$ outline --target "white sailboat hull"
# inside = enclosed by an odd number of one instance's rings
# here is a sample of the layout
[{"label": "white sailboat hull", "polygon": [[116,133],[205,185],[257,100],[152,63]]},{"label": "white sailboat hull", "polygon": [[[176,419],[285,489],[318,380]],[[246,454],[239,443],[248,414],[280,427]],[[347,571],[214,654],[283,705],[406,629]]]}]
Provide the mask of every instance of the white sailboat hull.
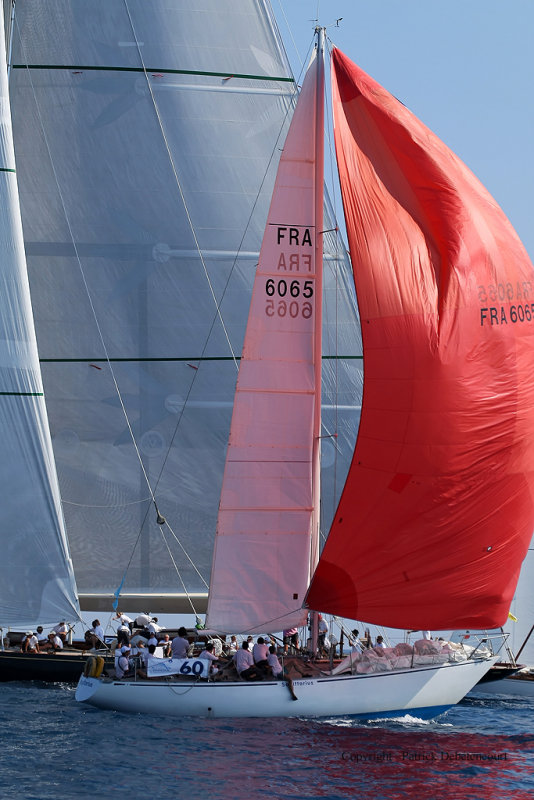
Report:
[{"label": "white sailboat hull", "polygon": [[452,663],[373,674],[312,678],[294,680],[293,685],[297,700],[293,700],[285,682],[270,681],[254,682],[119,681],[81,677],[76,692],[76,700],[104,709],[175,716],[230,717],[302,717],[360,716],[367,719],[385,716],[402,716],[406,714],[424,718],[436,717],[461,700],[493,664],[496,659]]},{"label": "white sailboat hull", "polygon": [[525,675],[519,673],[513,676],[499,680],[486,682],[476,686],[472,690],[469,694],[484,695],[488,695],[504,697],[517,697],[534,698],[534,677]]}]

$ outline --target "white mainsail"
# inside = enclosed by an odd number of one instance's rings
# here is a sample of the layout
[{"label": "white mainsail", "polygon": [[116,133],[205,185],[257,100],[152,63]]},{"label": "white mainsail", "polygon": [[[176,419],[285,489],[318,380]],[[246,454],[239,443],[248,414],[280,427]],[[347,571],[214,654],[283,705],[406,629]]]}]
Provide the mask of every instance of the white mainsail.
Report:
[{"label": "white mainsail", "polygon": [[[106,608],[119,586],[130,607],[174,611],[192,609],[179,601],[184,592],[206,594],[237,371],[260,243],[280,151],[294,103],[295,87],[270,6],[261,0],[232,3],[209,0],[187,7],[175,2],[79,2],[30,0],[16,5],[10,81],[24,233],[38,341],[63,504],[82,608]],[[323,433],[339,433],[323,443],[323,512],[331,518],[346,466],[342,455],[355,440],[359,411],[353,400],[362,378],[359,344],[354,345],[356,307],[348,263],[335,272],[336,235],[325,235],[326,255],[323,369]],[[168,525],[159,528],[144,471]],[[120,393],[142,463],[138,458],[116,388]]]},{"label": "white mainsail", "polygon": [[[79,615],[74,577],[67,545],[37,352],[23,242],[12,135],[4,37],[0,37],[0,259],[2,267],[0,275],[0,480],[2,488],[1,553],[3,560],[2,590],[0,594],[0,625],[25,628],[39,623],[46,624],[57,623],[62,617],[73,622]],[[3,11],[0,7],[0,26]]]}]

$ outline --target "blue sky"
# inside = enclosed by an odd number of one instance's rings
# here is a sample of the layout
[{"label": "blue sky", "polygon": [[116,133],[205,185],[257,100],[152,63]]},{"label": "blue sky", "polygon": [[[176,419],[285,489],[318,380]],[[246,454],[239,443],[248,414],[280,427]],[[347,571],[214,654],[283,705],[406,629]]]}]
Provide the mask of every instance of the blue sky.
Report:
[{"label": "blue sky", "polygon": [[[506,213],[534,261],[533,193],[534,189],[534,0],[522,0],[377,0],[271,0],[296,75],[301,67],[297,52],[304,60],[313,36],[314,20],[318,17],[334,44],[397,97],[458,154],[485,185]],[[286,19],[297,46],[290,39]],[[337,28],[334,23],[339,16],[343,18]]]}]

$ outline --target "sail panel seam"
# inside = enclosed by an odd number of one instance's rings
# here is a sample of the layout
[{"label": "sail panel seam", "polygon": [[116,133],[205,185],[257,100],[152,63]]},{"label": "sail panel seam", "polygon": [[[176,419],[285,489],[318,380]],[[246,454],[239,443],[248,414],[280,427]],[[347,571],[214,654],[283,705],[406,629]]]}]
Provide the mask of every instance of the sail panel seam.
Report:
[{"label": "sail panel seam", "polygon": [[[229,361],[233,363],[241,360],[241,356],[211,356],[169,357],[155,357],[115,357],[103,358],[99,357],[95,358],[40,358],[39,363],[96,363],[123,362],[128,363],[137,362],[141,363],[150,362],[160,363],[169,362],[183,363],[198,362],[212,362]],[[359,360],[363,360],[363,355],[322,355],[322,361]]]},{"label": "sail panel seam", "polygon": [[158,68],[127,67],[86,65],[53,65],[35,64],[31,65],[15,64],[10,68],[15,69],[50,70],[65,71],[75,70],[88,71],[124,72],[145,74],[145,71],[149,73],[170,74],[179,74],[206,77],[216,77],[275,82],[285,82],[294,84],[294,79],[290,77],[266,76],[246,74],[220,72],[189,70],[178,69]]}]

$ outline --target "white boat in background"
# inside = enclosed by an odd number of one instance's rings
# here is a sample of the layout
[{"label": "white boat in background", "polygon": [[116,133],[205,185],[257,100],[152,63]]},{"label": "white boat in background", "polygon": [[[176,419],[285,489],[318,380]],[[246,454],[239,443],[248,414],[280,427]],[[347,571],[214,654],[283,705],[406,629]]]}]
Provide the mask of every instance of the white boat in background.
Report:
[{"label": "white boat in background", "polygon": [[[335,48],[332,53],[334,129],[342,195],[363,332],[365,360],[364,401],[354,457],[326,544],[319,558],[320,473],[323,274],[323,143],[324,31],[318,27],[316,52],[308,69],[281,156],[255,278],[237,385],[219,510],[206,625],[221,632],[260,633],[305,624],[311,608],[391,627],[449,630],[453,627],[496,627],[507,616],[513,592],[512,579],[525,555],[534,521],[529,490],[534,476],[534,418],[533,331],[529,325],[493,325],[487,294],[493,282],[510,282],[515,294],[499,307],[499,316],[527,319],[521,286],[534,278],[533,267],[506,217],[464,165],[402,105]],[[460,700],[496,660],[490,650],[480,647],[461,655],[447,644],[425,641],[421,664],[415,650],[347,659],[346,670],[301,675],[290,692],[283,681],[212,680],[200,659],[167,666],[181,674],[160,680],[114,680],[85,676],[78,683],[76,700],[103,708],[184,716],[398,716],[408,712],[431,718]],[[495,363],[495,346],[510,355]]]},{"label": "white boat in background", "polygon": [[499,680],[489,681],[485,681],[476,685],[469,693],[470,695],[483,696],[496,696],[500,698],[529,698],[534,699],[534,668],[530,667],[525,667],[517,672],[513,675],[505,677]]},{"label": "white boat in background", "polygon": [[491,680],[492,674],[495,667],[484,676],[484,680],[475,686],[470,693],[478,695],[495,695],[500,697],[525,698],[534,698],[534,548],[532,544],[522,565],[521,572],[511,609],[511,617],[504,628],[508,636],[507,649],[510,653],[510,659],[504,666],[520,665],[520,669],[514,674],[501,679]]}]

